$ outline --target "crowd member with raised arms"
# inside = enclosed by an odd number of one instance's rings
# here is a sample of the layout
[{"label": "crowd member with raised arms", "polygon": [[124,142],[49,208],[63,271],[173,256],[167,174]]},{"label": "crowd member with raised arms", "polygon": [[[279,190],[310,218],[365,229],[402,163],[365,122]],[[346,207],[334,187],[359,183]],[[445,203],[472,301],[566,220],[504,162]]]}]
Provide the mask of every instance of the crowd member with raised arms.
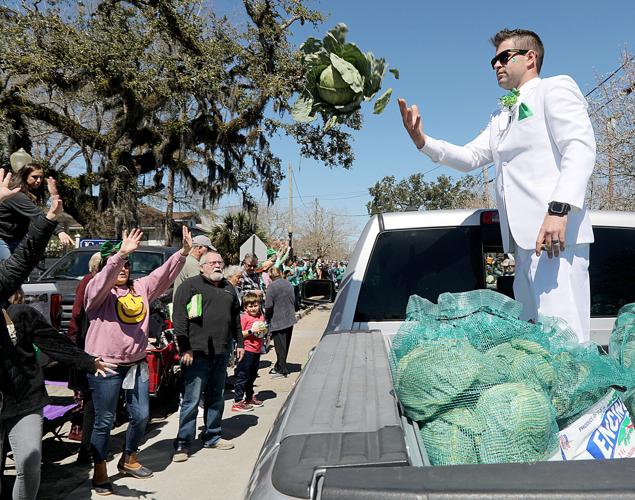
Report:
[{"label": "crowd member with raised arms", "polygon": [[143,234],[139,229],[124,231],[123,239],[119,244],[105,243],[100,248],[102,256],[101,269],[87,285],[85,295],[85,308],[89,323],[85,344],[86,352],[117,365],[116,373],[100,378],[89,374],[88,383],[93,396],[95,418],[91,441],[91,449],[94,461],[93,486],[96,493],[103,495],[111,494],[113,489],[107,473],[106,464],[109,439],[120,392],[123,388],[129,420],[123,452],[118,463],[119,472],[138,478],[152,477],[152,471],[138,462],[137,451],[144,437],[149,414],[148,368],[145,361],[148,338],[150,304],[170,287],[181,270],[191,249],[192,237],[187,227],[183,226],[182,250],[174,254],[162,265],[147,276],[134,280],[129,277],[131,273],[129,256],[139,247]]},{"label": "crowd member with raised arms", "polygon": [[[27,233],[30,223],[37,218],[42,215],[45,202],[44,168],[36,163],[31,163],[19,169],[16,174],[11,185],[19,191],[14,197],[0,204],[0,260],[7,259]],[[61,227],[56,227],[55,232],[64,245],[74,246],[74,241]]]},{"label": "crowd member with raised arms", "polygon": [[[74,346],[71,341],[54,330],[36,310],[24,305],[11,305],[0,314],[0,462],[3,457],[3,446],[6,435],[13,451],[17,475],[13,491],[13,499],[35,499],[39,488],[42,432],[42,409],[48,402],[42,371],[36,360],[33,344],[35,341],[40,349],[60,361],[73,363],[102,375],[110,369],[111,365],[89,356]],[[51,206],[46,215],[38,215],[30,226],[26,235],[10,257],[0,264],[0,302],[5,303],[15,293],[42,256],[48,242],[56,227],[56,220],[63,207],[53,179],[48,179],[48,186],[51,197]],[[11,175],[4,176],[4,171],[0,169],[0,204],[18,192],[8,188]]]}]

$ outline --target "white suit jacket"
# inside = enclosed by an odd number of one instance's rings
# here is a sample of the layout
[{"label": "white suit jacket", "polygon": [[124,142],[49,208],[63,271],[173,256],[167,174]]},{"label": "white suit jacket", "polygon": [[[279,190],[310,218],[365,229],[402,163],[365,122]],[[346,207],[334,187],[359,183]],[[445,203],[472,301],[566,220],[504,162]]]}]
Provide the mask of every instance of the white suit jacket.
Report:
[{"label": "white suit jacket", "polygon": [[[513,251],[513,243],[524,249],[535,248],[536,240],[551,200],[571,204],[565,237],[567,245],[593,242],[593,232],[584,202],[587,183],[595,163],[595,138],[587,110],[587,104],[576,83],[568,75],[542,79],[534,78],[520,87],[520,95],[516,104],[511,110],[504,109],[493,114],[486,128],[471,142],[462,147],[426,136],[426,144],[421,150],[434,161],[465,172],[493,163],[496,167],[496,194],[505,251]],[[519,117],[519,107],[523,102],[528,108],[532,116]]]}]

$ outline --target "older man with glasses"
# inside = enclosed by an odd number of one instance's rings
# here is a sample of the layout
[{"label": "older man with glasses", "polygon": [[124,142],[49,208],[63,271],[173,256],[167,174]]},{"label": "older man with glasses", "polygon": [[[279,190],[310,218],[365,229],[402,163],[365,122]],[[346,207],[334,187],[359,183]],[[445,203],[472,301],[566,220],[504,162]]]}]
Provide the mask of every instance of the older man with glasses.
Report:
[{"label": "older man with glasses", "polygon": [[262,284],[262,280],[260,274],[256,271],[258,267],[259,261],[258,257],[252,253],[247,253],[243,260],[243,277],[240,292],[241,296],[250,291],[254,292],[262,296],[263,295]]},{"label": "older man with glasses", "polygon": [[539,314],[560,317],[566,320],[582,342],[589,341],[590,334],[589,244],[593,242],[593,231],[585,204],[586,187],[594,166],[596,150],[595,137],[587,110],[587,104],[576,83],[567,75],[541,79],[539,75],[544,57],[544,47],[538,35],[532,31],[504,29],[490,39],[497,51],[490,63],[500,87],[511,91],[500,99],[501,109],[492,115],[486,128],[472,141],[464,146],[457,146],[424,134],[420,113],[416,105],[409,108],[402,98],[399,103],[404,126],[418,149],[433,160],[461,171],[466,172],[492,164],[496,165],[496,191],[504,251],[515,253],[514,295],[523,305],[524,319],[536,320]]},{"label": "older man with glasses", "polygon": [[220,254],[211,250],[201,257],[199,275],[186,279],[176,291],[173,310],[174,328],[181,355],[183,387],[178,430],[173,461],[180,462],[188,460],[190,447],[195,435],[199,399],[204,391],[204,429],[201,435],[204,447],[220,450],[227,450],[235,447],[232,443],[221,438],[221,424],[224,405],[224,391],[228,361],[233,342],[237,345],[236,359],[240,360],[244,354],[243,339],[240,318],[240,304],[235,289],[223,276],[224,262]]}]

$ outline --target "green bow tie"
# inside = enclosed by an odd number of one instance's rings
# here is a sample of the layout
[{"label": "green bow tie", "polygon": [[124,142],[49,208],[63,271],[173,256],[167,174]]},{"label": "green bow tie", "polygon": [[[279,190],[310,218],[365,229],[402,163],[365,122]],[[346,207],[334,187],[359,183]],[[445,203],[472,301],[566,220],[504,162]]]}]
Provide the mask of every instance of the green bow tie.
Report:
[{"label": "green bow tie", "polygon": [[500,98],[499,100],[502,106],[506,108],[511,109],[516,103],[520,94],[519,89],[513,88],[510,92]]}]

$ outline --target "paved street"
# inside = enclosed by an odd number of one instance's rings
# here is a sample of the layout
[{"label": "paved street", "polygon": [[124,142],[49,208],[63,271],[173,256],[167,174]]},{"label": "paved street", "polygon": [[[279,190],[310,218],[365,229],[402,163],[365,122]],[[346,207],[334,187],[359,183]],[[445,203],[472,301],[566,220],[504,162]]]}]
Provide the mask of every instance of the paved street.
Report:
[{"label": "paved street", "polygon": [[[140,461],[154,471],[154,477],[146,480],[123,478],[118,473],[116,466],[126,426],[115,429],[109,446],[114,454],[108,465],[109,473],[114,480],[115,494],[109,498],[134,497],[148,499],[240,499],[261,446],[281,406],[285,400],[307,358],[307,353],[317,342],[327,322],[330,307],[319,307],[303,317],[295,327],[289,357],[293,373],[286,379],[272,379],[268,372],[276,357],[273,349],[263,357],[256,385],[257,396],[265,402],[265,406],[245,414],[231,413],[231,405],[233,400],[231,390],[226,395],[223,429],[225,434],[235,445],[234,450],[224,451],[203,449],[197,444],[190,459],[183,463],[171,463],[172,442],[178,429],[178,412],[171,413],[165,418],[153,418],[148,428],[148,438],[140,454]],[[44,446],[45,452],[42,483],[38,499],[72,499],[103,498],[94,494],[91,498],[90,481],[90,468],[75,463],[76,455],[69,456],[68,450],[62,445],[53,443],[49,434]],[[67,445],[72,450],[77,450],[77,443],[68,441]],[[202,423],[202,409],[199,413],[199,424]]]}]

